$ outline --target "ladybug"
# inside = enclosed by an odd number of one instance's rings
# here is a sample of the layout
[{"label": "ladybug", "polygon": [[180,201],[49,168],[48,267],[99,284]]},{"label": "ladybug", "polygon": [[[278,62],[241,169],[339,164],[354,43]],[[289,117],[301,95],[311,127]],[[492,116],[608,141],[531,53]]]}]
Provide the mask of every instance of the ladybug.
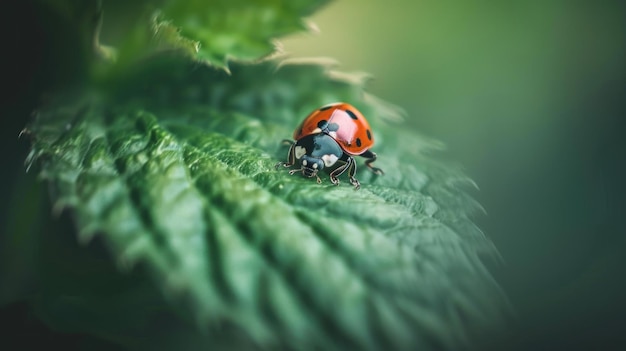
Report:
[{"label": "ladybug", "polygon": [[318,184],[322,182],[317,172],[324,169],[330,176],[330,181],[335,185],[339,184],[338,177],[346,171],[348,172],[349,180],[356,190],[360,188],[360,182],[355,178],[356,170],[356,162],[353,157],[360,156],[367,158],[365,165],[377,175],[384,174],[382,170],[371,165],[377,158],[376,154],[370,150],[374,143],[374,139],[369,124],[363,115],[353,106],[347,103],[333,103],[322,107],[309,114],[294,132],[293,137],[295,141],[283,140],[291,145],[288,154],[288,161],[275,164],[277,169],[281,166],[290,167],[296,164],[301,168],[288,171],[292,175],[300,171],[304,177],[316,177]]}]

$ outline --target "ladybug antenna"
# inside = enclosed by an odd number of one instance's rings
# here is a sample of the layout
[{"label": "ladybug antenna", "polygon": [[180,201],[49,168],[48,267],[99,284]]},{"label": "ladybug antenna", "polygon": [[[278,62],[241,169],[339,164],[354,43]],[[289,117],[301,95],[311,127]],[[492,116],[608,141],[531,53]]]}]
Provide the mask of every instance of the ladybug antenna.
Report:
[{"label": "ladybug antenna", "polygon": [[293,169],[289,171],[289,174],[292,175],[298,172],[303,171],[303,168],[299,168],[301,169]]}]

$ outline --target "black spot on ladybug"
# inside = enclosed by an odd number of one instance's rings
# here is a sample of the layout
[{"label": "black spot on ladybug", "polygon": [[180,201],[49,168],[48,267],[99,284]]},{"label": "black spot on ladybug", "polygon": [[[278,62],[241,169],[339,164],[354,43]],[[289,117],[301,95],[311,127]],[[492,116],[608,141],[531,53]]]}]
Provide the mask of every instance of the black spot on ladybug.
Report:
[{"label": "black spot on ladybug", "polygon": [[357,120],[358,118],[355,113],[350,110],[347,110],[344,112],[348,113],[348,114],[352,119]]},{"label": "black spot on ladybug", "polygon": [[339,129],[339,125],[336,123],[329,123],[327,127],[329,131],[337,131]]},{"label": "black spot on ladybug", "polygon": [[361,142],[360,138],[358,138],[357,137],[356,142],[357,147],[360,147],[362,143]]},{"label": "black spot on ladybug", "polygon": [[368,140],[372,140],[371,133],[369,129],[367,129],[366,132]]},{"label": "black spot on ladybug", "polygon": [[332,105],[329,105],[327,106],[322,107],[318,110],[320,111],[324,111],[329,109],[333,106]]},{"label": "black spot on ladybug", "polygon": [[317,127],[321,129],[325,128],[327,123],[329,123],[325,120],[322,120],[318,122]]}]

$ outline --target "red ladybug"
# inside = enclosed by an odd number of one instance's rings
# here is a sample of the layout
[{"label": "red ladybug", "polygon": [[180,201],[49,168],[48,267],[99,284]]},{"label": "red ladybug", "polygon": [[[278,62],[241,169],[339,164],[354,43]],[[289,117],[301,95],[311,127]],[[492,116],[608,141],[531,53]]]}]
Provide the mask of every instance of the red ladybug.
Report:
[{"label": "red ladybug", "polygon": [[317,174],[322,169],[329,173],[331,182],[336,185],[340,184],[337,177],[347,170],[350,182],[356,189],[360,189],[360,182],[355,178],[356,170],[356,163],[353,156],[362,156],[366,158],[365,165],[376,174],[383,174],[382,170],[371,165],[377,158],[376,154],[370,150],[374,143],[374,139],[369,124],[362,114],[352,105],[345,103],[334,103],[320,108],[310,113],[294,132],[293,137],[296,141],[285,140],[291,144],[288,155],[288,161],[276,163],[276,169],[280,166],[290,167],[297,163],[300,168],[288,171],[292,175],[300,170],[305,177],[316,177],[319,184],[321,180]]}]

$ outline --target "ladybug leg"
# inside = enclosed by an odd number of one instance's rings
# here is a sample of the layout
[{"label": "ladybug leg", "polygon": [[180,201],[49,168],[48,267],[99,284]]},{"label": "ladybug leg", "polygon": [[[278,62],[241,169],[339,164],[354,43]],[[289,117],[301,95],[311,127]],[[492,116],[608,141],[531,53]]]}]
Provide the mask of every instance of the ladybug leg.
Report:
[{"label": "ladybug leg", "polygon": [[364,153],[360,155],[368,159],[365,162],[365,164],[374,174],[379,175],[385,174],[384,173],[381,168],[374,167],[370,164],[376,161],[377,157],[376,153],[375,153],[370,150],[368,150]]},{"label": "ladybug leg", "polygon": [[340,182],[338,178],[337,177],[344,173],[349,165],[351,157],[349,159],[345,161],[345,163],[333,170],[330,174],[330,179],[332,184],[337,186]]},{"label": "ladybug leg", "polygon": [[[292,165],[295,164],[295,155],[294,148],[295,142],[286,139],[282,141],[285,142],[289,142],[291,145],[288,154],[288,161],[286,162],[279,162],[275,165],[275,169],[277,169],[281,166],[288,167],[294,166]],[[292,173],[290,172],[290,174],[294,174]]]},{"label": "ladybug leg", "polygon": [[346,171],[348,171],[349,179],[350,183],[356,188],[354,189],[360,189],[360,183],[354,176],[356,173],[356,163],[353,157],[347,157],[345,163],[333,171],[330,175],[331,182],[335,185],[339,185],[339,180],[337,177],[344,173]]},{"label": "ladybug leg", "polygon": [[348,174],[350,183],[354,186],[356,190],[360,189],[360,182],[354,177],[356,173],[356,163],[353,158],[350,158],[351,161],[348,170]]}]

